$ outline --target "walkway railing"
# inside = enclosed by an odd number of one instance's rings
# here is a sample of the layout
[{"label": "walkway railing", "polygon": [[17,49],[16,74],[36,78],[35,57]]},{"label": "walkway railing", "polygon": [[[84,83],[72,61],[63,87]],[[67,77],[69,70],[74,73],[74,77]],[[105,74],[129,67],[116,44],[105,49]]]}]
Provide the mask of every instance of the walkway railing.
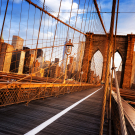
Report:
[{"label": "walkway railing", "polygon": [[[55,83],[57,84],[47,83],[26,83],[19,82],[17,83],[12,83],[12,84],[9,89],[9,87],[5,88],[7,89],[2,89],[0,92],[0,107],[13,104],[17,104],[22,102],[26,102],[27,105],[30,101],[37,99],[43,99],[49,97],[59,97],[57,96],[62,95],[72,93],[77,91],[81,91],[87,89],[99,86],[100,85],[85,84],[87,83],[79,84],[81,83],[75,84],[70,84],[72,83],[66,84],[61,84]],[[9,83],[8,83],[4,82],[6,83],[0,84],[1,85],[6,86],[7,84],[7,87]]]}]

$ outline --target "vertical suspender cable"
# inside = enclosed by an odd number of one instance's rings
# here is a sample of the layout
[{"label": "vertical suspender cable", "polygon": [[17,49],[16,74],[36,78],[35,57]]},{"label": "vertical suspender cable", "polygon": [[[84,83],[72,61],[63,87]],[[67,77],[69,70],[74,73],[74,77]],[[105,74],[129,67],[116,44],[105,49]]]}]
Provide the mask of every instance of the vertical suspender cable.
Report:
[{"label": "vertical suspender cable", "polygon": [[100,131],[99,135],[102,135],[103,133],[104,118],[105,113],[106,99],[106,95],[108,87],[109,75],[111,57],[111,53],[113,40],[113,34],[114,22],[115,12],[116,0],[113,0],[112,11],[111,19],[110,32],[109,43],[108,47],[107,62],[106,74],[105,83],[104,91],[103,100],[102,107],[101,120],[100,127]]},{"label": "vertical suspender cable", "polygon": [[119,4],[119,0],[118,0],[117,5],[117,13],[116,18],[115,31],[115,38],[113,46],[113,50],[112,59],[112,69],[111,82],[110,90],[109,97],[109,123],[108,121],[109,127],[109,135],[111,135],[111,93],[112,89],[113,77],[113,72],[114,68],[113,70],[114,66],[114,59],[115,55],[116,41],[117,27],[118,18]]},{"label": "vertical suspender cable", "polygon": [[3,30],[5,22],[6,14],[7,14],[7,10],[9,2],[9,0],[7,0],[7,3],[5,13],[3,22],[1,32],[0,39],[0,41],[3,33]]}]

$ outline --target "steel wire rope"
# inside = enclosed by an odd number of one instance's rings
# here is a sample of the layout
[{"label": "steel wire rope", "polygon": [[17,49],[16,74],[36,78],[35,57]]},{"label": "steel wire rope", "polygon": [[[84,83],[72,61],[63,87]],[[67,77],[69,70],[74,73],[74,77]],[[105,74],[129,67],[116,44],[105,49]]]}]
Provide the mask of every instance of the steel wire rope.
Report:
[{"label": "steel wire rope", "polygon": [[[12,17],[13,5],[14,0],[12,1],[12,5],[11,14],[10,22],[9,35],[8,39],[8,43],[9,43],[10,33],[11,25]],[[2,1],[3,0],[1,0],[1,1]]]},{"label": "steel wire rope", "polygon": [[[47,22],[47,27],[48,25],[47,30],[47,34],[49,29],[49,21],[50,15]],[[49,39],[48,38],[48,34],[47,35],[47,40],[51,40]],[[47,47],[45,52],[46,54],[47,52]],[[46,48],[47,46],[47,41],[46,43]],[[45,15],[46,17],[46,14]],[[53,19],[53,18],[52,17],[52,19]]]},{"label": "steel wire rope", "polygon": [[[94,17],[93,26],[95,32],[96,26],[95,27],[96,20],[95,22],[96,18],[95,20],[95,13],[94,15],[93,19]],[[95,9],[96,8],[92,9],[95,10]]]},{"label": "steel wire rope", "polygon": [[[34,95],[36,96],[31,99],[32,100],[27,101],[27,104],[31,101],[42,92],[44,90],[42,90],[36,95]],[[57,80],[58,79],[56,79],[53,83]],[[76,75],[75,73],[74,76],[72,78]],[[65,87],[64,85],[63,89]]]},{"label": "steel wire rope", "polygon": [[33,40],[34,33],[35,21],[36,10],[36,6],[35,8],[34,16],[33,29],[32,38],[32,42],[31,49],[32,49],[33,42],[34,38]]},{"label": "steel wire rope", "polygon": [[[3,32],[5,21],[7,13],[8,6],[9,4],[9,0],[7,0],[6,7],[6,8],[3,21],[1,30],[0,39],[0,43],[1,43]],[[0,52],[2,52],[2,44],[0,47]],[[4,62],[4,58],[2,61],[2,65]],[[1,4],[2,4],[2,3],[1,2]],[[5,57],[5,54],[4,55]]]},{"label": "steel wire rope", "polygon": [[[37,95],[36,94],[34,98],[32,98],[28,103],[27,101],[27,104],[31,101],[37,96],[40,94],[42,94],[40,93],[44,90],[41,90]],[[64,89],[65,86],[62,86],[64,87],[60,90]],[[68,83],[70,82],[66,83],[66,85],[70,84]],[[76,86],[72,86],[72,90],[74,87]],[[72,78],[76,75],[75,73],[74,76]],[[56,81],[55,79],[54,83]],[[78,88],[79,88],[79,87],[78,86]],[[65,93],[64,92],[64,94],[65,94]]]},{"label": "steel wire rope", "polygon": [[[67,55],[66,61],[65,72],[63,83],[65,83],[65,79],[67,79],[67,69],[68,55],[66,53],[66,50],[64,52],[64,58],[66,54]],[[71,8],[69,20],[69,24],[70,26],[70,22],[72,10],[73,4],[73,0],[72,1]],[[68,42],[69,34],[69,26],[68,28],[66,38],[66,44]],[[66,49],[66,45],[65,48]],[[72,40],[72,42],[73,42],[73,41]]]},{"label": "steel wire rope", "polygon": [[[31,80],[32,82],[32,75],[35,69],[36,65],[35,66],[36,62],[37,54],[37,50],[39,39],[39,37],[41,26],[42,21],[43,11],[42,12],[40,20],[39,28],[38,32],[38,36],[37,40],[36,49],[34,53],[34,61],[32,69]],[[43,6],[43,10],[44,9],[45,0],[44,1]],[[26,104],[28,104],[29,98],[27,102]],[[41,11],[40,12],[41,14]]]},{"label": "steel wire rope", "polygon": [[[77,12],[75,24],[75,28],[76,28],[76,26],[78,14],[80,4],[80,0],[79,1]],[[75,29],[74,31],[73,36],[73,41],[74,39]]]},{"label": "steel wire rope", "polygon": [[[89,16],[89,23],[88,24],[89,33],[91,31],[91,26],[90,23],[92,22],[90,21],[91,20],[91,11]],[[92,10],[92,4],[91,4],[91,10]],[[89,25],[90,25],[90,26]]]},{"label": "steel wire rope", "polygon": [[[78,15],[78,13],[80,4],[80,0],[79,1],[77,13],[77,17]],[[79,38],[79,42],[80,42],[81,34],[80,32]],[[85,3],[84,5],[84,6],[83,13],[84,11],[85,7]],[[81,30],[82,28],[82,21],[81,23]],[[83,22],[83,18],[84,14],[83,14],[82,19]],[[77,22],[77,18],[76,16],[76,20]],[[85,1],[86,4],[86,0]],[[75,33],[74,32],[74,34],[75,34]],[[73,37],[74,39],[74,36]],[[79,46],[78,45],[78,47],[79,47]]]},{"label": "steel wire rope", "polygon": [[[70,26],[70,22],[72,10],[73,4],[73,0],[72,1],[71,8],[69,20],[69,24]],[[66,43],[67,41],[67,40],[69,37],[69,27],[68,27],[66,39]]]},{"label": "steel wire rope", "polygon": [[106,29],[106,26],[103,14],[101,14],[106,12],[102,12],[101,4],[100,0],[99,0],[100,10],[101,16],[103,20],[103,23]]},{"label": "steel wire rope", "polygon": [[[53,52],[55,39],[56,37],[56,33],[57,31],[58,19],[56,24],[54,36],[52,49],[50,60],[50,62],[48,70],[48,75],[49,75],[51,63]],[[58,16],[59,17],[61,6],[61,4],[62,0],[60,0],[60,3]]]},{"label": "steel wire rope", "polygon": [[[77,79],[80,79],[79,67],[78,65],[78,70],[79,78]],[[80,39],[81,37],[81,33],[79,36],[79,42],[81,43]],[[79,1],[79,6],[80,4],[80,0]],[[79,46],[78,44],[78,48],[79,50]],[[78,8],[79,8],[79,7],[78,6]],[[78,14],[78,13],[77,12],[77,14]]]},{"label": "steel wire rope", "polygon": [[[18,50],[14,51],[2,52],[0,53],[8,53],[15,52],[24,51],[22,50]],[[48,47],[37,48],[39,49],[52,48],[52,46]],[[37,50],[35,49],[26,49],[25,51],[33,50]],[[61,47],[65,45],[59,45],[57,46],[53,46],[56,47]],[[103,41],[105,40],[101,40],[101,41],[98,42],[100,43],[105,42]],[[121,42],[119,43],[125,43],[123,42],[119,41]],[[79,43],[75,43],[73,44],[77,44]],[[97,40],[92,40],[95,41]],[[46,43],[45,41],[44,43]],[[29,45],[31,45],[30,43]],[[78,36],[78,38],[79,38],[79,37]],[[49,43],[49,42],[48,41],[48,43]],[[42,43],[41,42],[41,44],[42,44]]]},{"label": "steel wire rope", "polygon": [[[115,80],[117,95],[119,109],[118,107],[119,110],[120,122],[120,123],[122,135],[127,135],[127,131],[124,117],[123,109],[121,101],[120,93],[118,85],[117,77],[115,69],[114,65],[115,66],[114,62],[115,56],[116,41],[117,28],[118,18],[119,4],[119,0],[118,0],[117,5],[117,13],[116,17],[115,30],[115,40],[113,46],[113,56],[112,69],[111,84],[110,92],[109,99],[110,102],[109,107],[109,117],[111,120],[111,93],[112,89],[113,75],[113,71],[115,75]],[[109,127],[111,131],[111,123],[109,126]],[[110,134],[112,133],[110,132],[109,132]]]},{"label": "steel wire rope", "polygon": [[[86,25],[84,25],[84,31],[85,31],[85,27],[86,27]],[[87,12],[89,7],[89,3],[88,4]],[[86,0],[84,5],[86,4]],[[86,20],[87,20],[87,16],[86,16]],[[83,36],[83,40],[85,37]],[[91,4],[92,5],[92,4]],[[85,7],[85,6],[84,6]],[[84,8],[85,9],[85,8]],[[80,75],[80,74],[79,74]],[[87,80],[86,80],[87,81]]]},{"label": "steel wire rope", "polygon": [[26,47],[27,34],[28,26],[29,15],[30,7],[30,3],[29,6],[28,12],[27,25],[26,34],[25,47]]},{"label": "steel wire rope", "polygon": [[26,1],[34,6],[35,6],[39,9],[43,11],[50,16],[54,18],[65,25],[71,28],[72,29],[74,29],[79,32],[85,35],[86,35],[86,34],[74,28],[61,20],[48,12],[45,10],[41,8],[37,5],[29,0],[26,0]]},{"label": "steel wire rope", "polygon": [[108,81],[109,77],[108,79],[109,75],[110,65],[111,52],[113,39],[113,34],[114,22],[115,12],[116,0],[113,0],[112,9],[111,23],[110,26],[110,36],[109,41],[110,39],[108,47],[107,62],[106,74],[105,85],[103,98],[102,107],[101,119],[100,126],[100,130],[99,135],[102,135],[103,133],[103,127],[104,121],[105,111],[106,101],[106,97],[108,86]]},{"label": "steel wire rope", "polygon": [[90,0],[88,2],[88,4],[87,11],[85,23],[84,28],[84,32],[85,30],[86,24],[88,11],[89,7]]},{"label": "steel wire rope", "polygon": [[[58,21],[57,19],[56,29],[55,27],[55,33],[54,37],[52,50],[51,55],[50,62],[51,62],[52,58],[53,51],[54,47],[55,38],[57,29]],[[60,2],[59,13],[60,13],[61,4],[62,0]],[[48,72],[51,72],[50,71],[50,66],[52,65],[49,65]],[[45,0],[44,0],[43,7],[44,9]],[[29,102],[31,101],[27,101],[27,105]],[[48,77],[47,75],[47,79],[48,81]],[[43,15],[43,10],[42,13]],[[57,15],[59,16],[59,14]],[[40,24],[41,26],[41,23]],[[48,74],[49,74],[50,73],[48,73]],[[50,64],[51,64],[51,63],[50,63]]]},{"label": "steel wire rope", "polygon": [[[38,41],[39,43],[38,39],[39,41],[39,37],[41,26],[42,21],[43,11],[42,12],[40,22],[38,33],[37,44],[36,45],[36,49],[34,53],[35,53],[34,56],[34,62],[33,66],[35,67],[32,67],[32,74],[34,72],[36,65],[35,66],[36,63],[37,53]],[[44,1],[43,6],[43,10],[44,8],[45,0]],[[28,104],[28,103],[30,99],[28,99],[26,104]],[[32,81],[32,76],[31,74],[31,79],[30,84]],[[29,5],[30,7],[30,4]],[[41,14],[41,11],[40,12]]]},{"label": "steel wire rope", "polygon": [[[44,49],[44,63],[46,59],[46,53],[47,49]],[[46,26],[46,20],[45,22],[46,17],[46,13],[44,16],[44,26]],[[42,30],[44,31],[42,32],[45,33],[45,29]],[[45,41],[44,34],[43,35],[43,38]],[[47,46],[47,40],[46,42],[46,48]],[[43,41],[42,44],[44,43]]]}]

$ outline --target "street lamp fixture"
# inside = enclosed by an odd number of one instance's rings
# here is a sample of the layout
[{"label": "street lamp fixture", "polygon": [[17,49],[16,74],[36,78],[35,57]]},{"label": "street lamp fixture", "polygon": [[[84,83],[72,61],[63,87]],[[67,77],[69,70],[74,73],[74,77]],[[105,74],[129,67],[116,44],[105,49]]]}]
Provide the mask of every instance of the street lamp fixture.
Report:
[{"label": "street lamp fixture", "polygon": [[80,73],[81,75],[80,86],[82,81],[82,76],[84,72],[82,71]]},{"label": "street lamp fixture", "polygon": [[67,68],[68,56],[71,54],[73,45],[71,42],[71,39],[69,39],[69,40],[65,45],[65,52],[67,56],[66,60],[66,64],[65,71],[64,79],[63,83],[65,83],[65,81],[67,78]]},{"label": "street lamp fixture", "polygon": [[71,39],[69,39],[69,41],[65,44],[66,48],[65,52],[66,52],[67,55],[70,55],[72,51],[73,44],[71,43]]}]

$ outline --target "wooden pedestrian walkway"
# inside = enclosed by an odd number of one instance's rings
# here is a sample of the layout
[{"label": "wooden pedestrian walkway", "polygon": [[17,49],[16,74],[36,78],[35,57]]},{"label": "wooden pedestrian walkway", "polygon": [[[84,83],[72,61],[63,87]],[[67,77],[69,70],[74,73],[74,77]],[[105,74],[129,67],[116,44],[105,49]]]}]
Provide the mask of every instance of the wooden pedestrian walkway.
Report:
[{"label": "wooden pedestrian walkway", "polygon": [[[37,135],[98,135],[99,133],[100,121],[102,105],[103,92],[103,88],[99,87],[97,88],[93,88],[82,91],[77,92],[59,96],[58,98],[54,97],[45,99],[43,101],[43,99],[32,101],[26,106],[23,102],[22,104],[14,105],[3,107],[0,108],[0,135],[18,135],[29,134],[31,130],[35,129],[35,128],[48,120],[75,103],[86,97],[90,94],[90,96],[80,103],[64,114],[47,126],[38,132]],[[108,133],[107,132],[107,126],[105,123],[104,128],[104,134]],[[93,94],[91,93],[96,92]]]}]

